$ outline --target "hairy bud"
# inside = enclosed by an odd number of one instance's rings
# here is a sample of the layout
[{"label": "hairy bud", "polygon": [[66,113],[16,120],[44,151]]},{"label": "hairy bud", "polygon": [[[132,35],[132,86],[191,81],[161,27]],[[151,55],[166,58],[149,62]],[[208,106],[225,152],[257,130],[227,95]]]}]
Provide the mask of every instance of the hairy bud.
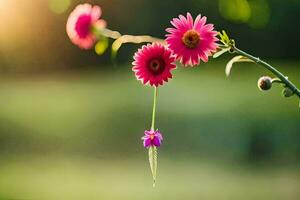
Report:
[{"label": "hairy bud", "polygon": [[263,77],[259,78],[258,83],[258,88],[261,90],[269,90],[272,86],[272,79],[268,76],[261,76]]},{"label": "hairy bud", "polygon": [[282,94],[284,97],[290,97],[294,94],[292,90],[289,88],[287,87],[283,89]]}]

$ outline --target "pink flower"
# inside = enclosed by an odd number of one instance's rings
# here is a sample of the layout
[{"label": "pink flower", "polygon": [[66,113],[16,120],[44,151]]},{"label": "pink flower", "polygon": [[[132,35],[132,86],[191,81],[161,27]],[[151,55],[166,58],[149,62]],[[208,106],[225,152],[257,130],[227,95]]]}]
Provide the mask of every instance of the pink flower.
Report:
[{"label": "pink flower", "polygon": [[161,145],[163,138],[161,133],[157,130],[156,131],[152,130],[147,130],[144,132],[145,136],[143,137],[142,138],[144,147],[147,148],[151,146],[154,146],[159,147]]},{"label": "pink flower", "polygon": [[149,44],[145,45],[135,53],[134,58],[133,67],[132,69],[135,73],[136,78],[146,85],[148,82],[152,86],[158,87],[159,85],[163,85],[164,82],[168,82],[168,79],[172,77],[171,71],[176,68],[176,65],[174,64],[175,58],[172,54],[171,50],[167,49],[167,48],[160,44]]},{"label": "pink flower", "polygon": [[187,17],[182,16],[184,15],[179,15],[179,18],[174,18],[170,23],[176,28],[167,28],[166,30],[169,34],[166,35],[167,39],[166,40],[168,46],[173,52],[178,60],[186,66],[188,65],[192,66],[200,64],[200,59],[205,62],[207,62],[209,57],[212,53],[216,51],[217,47],[217,31],[214,31],[214,27],[213,24],[206,24],[206,16],[202,17],[199,14],[194,21],[190,13],[187,13]]},{"label": "pink flower", "polygon": [[76,45],[83,49],[90,49],[94,44],[96,40],[96,37],[94,33],[93,34],[93,29],[97,28],[98,29],[105,28],[106,24],[105,20],[99,19],[101,15],[101,8],[98,6],[93,6],[89,4],[85,3],[87,4],[81,4],[76,7],[70,15],[68,19],[66,27],[67,33],[72,42]]}]

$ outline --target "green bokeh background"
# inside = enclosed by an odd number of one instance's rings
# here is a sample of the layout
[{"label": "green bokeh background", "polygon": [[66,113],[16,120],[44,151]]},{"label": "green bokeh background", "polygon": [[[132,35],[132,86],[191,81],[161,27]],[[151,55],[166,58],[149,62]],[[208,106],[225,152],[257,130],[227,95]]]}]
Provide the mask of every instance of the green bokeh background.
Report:
[{"label": "green bokeh background", "polygon": [[300,2],[296,0],[230,0],[226,1],[196,0],[179,1],[137,0],[106,0],[92,1],[44,0],[18,1],[0,0],[0,15],[1,19],[0,38],[0,199],[43,199],[47,200],[118,199],[132,200],[145,199],[217,199],[296,200],[300,198],[300,122],[299,99],[293,97],[286,99],[281,96],[281,88],[277,84],[268,92],[260,92],[256,85],[258,77],[271,74],[255,64],[238,64],[234,66],[231,77],[227,78],[224,72],[225,64],[231,57],[227,55],[194,68],[179,67],[174,74],[174,79],[159,90],[157,117],[157,125],[164,135],[164,145],[159,149],[157,186],[152,189],[152,181],[147,159],[147,151],[143,148],[140,140],[144,130],[150,128],[152,105],[152,89],[137,82],[131,70],[132,55],[139,45],[127,45],[122,47],[116,60],[111,61],[109,51],[99,58],[94,51],[84,51],[71,44],[65,32],[65,24],[69,13],[79,3],[87,2],[100,5],[103,11],[103,18],[107,20],[109,28],[130,34],[149,34],[159,37],[163,37],[171,19],[181,13],[191,12],[194,16],[199,13],[207,16],[210,23],[214,23],[218,30],[226,29],[242,49],[266,59],[290,78],[296,85],[300,87],[298,46]]}]

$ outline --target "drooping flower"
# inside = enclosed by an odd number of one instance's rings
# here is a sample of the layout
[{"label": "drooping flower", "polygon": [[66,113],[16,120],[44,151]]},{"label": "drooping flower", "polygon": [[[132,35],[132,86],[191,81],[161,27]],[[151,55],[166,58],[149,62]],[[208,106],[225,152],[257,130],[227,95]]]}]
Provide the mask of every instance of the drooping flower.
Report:
[{"label": "drooping flower", "polygon": [[142,137],[144,147],[147,148],[151,146],[159,147],[161,145],[163,138],[161,133],[157,130],[156,131],[152,130],[147,130],[143,133],[146,135]]},{"label": "drooping flower", "polygon": [[66,27],[67,33],[72,42],[76,45],[83,49],[90,49],[94,44],[96,40],[96,37],[93,31],[93,29],[98,29],[105,28],[106,24],[106,23],[103,19],[99,19],[101,15],[101,8],[98,6],[93,6],[89,4],[85,3],[86,4],[81,4],[76,7],[72,12],[68,18]]},{"label": "drooping flower", "polygon": [[190,13],[187,13],[187,16],[179,15],[179,18],[175,18],[170,22],[175,28],[167,28],[166,30],[169,34],[166,35],[166,41],[169,47],[173,52],[176,56],[176,59],[180,60],[180,62],[186,66],[188,65],[192,66],[200,64],[200,60],[207,62],[210,55],[215,52],[218,46],[216,42],[218,41],[217,36],[218,32],[214,30],[214,24],[206,24],[207,17],[198,15],[194,21]]},{"label": "drooping flower", "polygon": [[175,69],[176,65],[174,64],[175,58],[172,53],[169,49],[160,44],[154,43],[156,44],[151,44],[145,45],[136,52],[134,56],[133,68],[132,69],[135,73],[136,78],[141,81],[145,85],[149,83],[152,86],[158,87],[159,85],[163,85],[164,82],[168,82],[168,79],[172,79],[172,75],[171,71]]}]

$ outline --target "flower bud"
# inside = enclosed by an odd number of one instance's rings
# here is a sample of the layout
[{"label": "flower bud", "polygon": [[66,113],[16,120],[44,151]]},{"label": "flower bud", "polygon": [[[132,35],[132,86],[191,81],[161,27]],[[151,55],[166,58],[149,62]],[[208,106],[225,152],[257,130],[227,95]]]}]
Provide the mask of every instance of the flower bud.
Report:
[{"label": "flower bud", "polygon": [[295,93],[289,88],[287,87],[283,89],[282,94],[284,97],[290,97]]},{"label": "flower bud", "polygon": [[272,79],[268,76],[262,76],[258,81],[258,88],[261,90],[269,90],[272,86]]}]

